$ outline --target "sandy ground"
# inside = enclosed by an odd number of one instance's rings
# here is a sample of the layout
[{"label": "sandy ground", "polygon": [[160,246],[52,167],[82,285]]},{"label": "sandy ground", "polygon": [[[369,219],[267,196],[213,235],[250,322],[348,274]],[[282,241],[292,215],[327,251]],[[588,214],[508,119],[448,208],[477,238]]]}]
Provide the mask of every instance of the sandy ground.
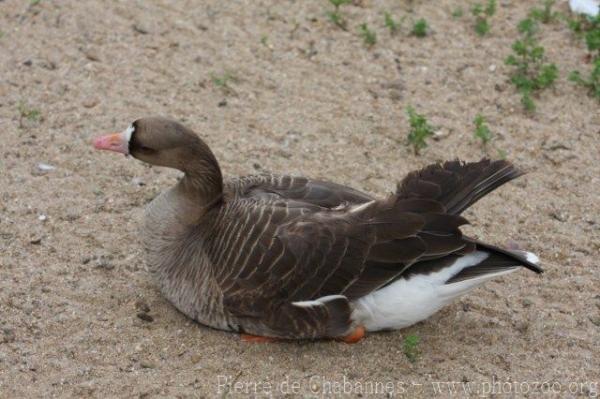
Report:
[{"label": "sandy ground", "polygon": [[[492,392],[498,397],[596,397],[600,383],[600,162],[600,104],[565,79],[570,69],[586,67],[584,46],[560,22],[542,27],[543,45],[562,73],[556,87],[541,94],[536,115],[524,114],[503,62],[517,36],[515,25],[535,2],[501,1],[488,38],[476,37],[469,14],[454,20],[450,15],[457,4],[468,10],[469,2],[366,0],[343,8],[350,29],[345,33],[326,20],[326,1],[49,1],[1,0],[0,11],[0,397],[56,396],[61,397],[209,397],[228,394],[238,395],[320,397],[342,392],[356,396],[372,394],[411,397],[477,396]],[[540,255],[547,273],[538,276],[524,270],[476,290],[428,320],[403,331],[371,335],[357,346],[330,342],[253,345],[241,343],[237,335],[208,329],[189,321],[163,299],[145,269],[137,232],[144,204],[174,182],[177,173],[91,149],[91,136],[125,128],[132,120],[145,115],[168,115],[188,123],[212,146],[226,175],[232,176],[266,170],[326,178],[384,196],[407,171],[435,161],[458,157],[474,161],[487,153],[472,137],[474,114],[483,113],[496,136],[495,145],[531,173],[478,203],[468,213],[468,233],[499,244],[512,240]],[[407,129],[405,108],[410,103],[440,130],[440,139],[416,157],[405,144]],[[398,16],[426,17],[433,33],[424,39],[407,36],[408,23],[396,38],[384,29],[382,13],[387,10]],[[403,353],[403,339],[408,333],[420,336],[418,360],[412,364]],[[378,33],[377,45],[367,49],[356,32],[361,22],[366,22]],[[146,305],[154,321],[143,321],[136,314]],[[232,77],[224,89],[213,81],[226,74]],[[47,163],[56,169],[42,172],[37,164]]]}]

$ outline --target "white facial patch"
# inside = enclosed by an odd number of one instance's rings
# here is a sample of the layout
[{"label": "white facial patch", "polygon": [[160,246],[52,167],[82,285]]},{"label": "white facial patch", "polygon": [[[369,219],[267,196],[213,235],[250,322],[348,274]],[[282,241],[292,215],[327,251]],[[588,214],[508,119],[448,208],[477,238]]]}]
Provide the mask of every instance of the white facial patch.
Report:
[{"label": "white facial patch", "polygon": [[122,132],[124,138],[127,143],[129,143],[130,140],[132,135],[135,131],[135,127],[132,125],[130,125],[127,129]]}]

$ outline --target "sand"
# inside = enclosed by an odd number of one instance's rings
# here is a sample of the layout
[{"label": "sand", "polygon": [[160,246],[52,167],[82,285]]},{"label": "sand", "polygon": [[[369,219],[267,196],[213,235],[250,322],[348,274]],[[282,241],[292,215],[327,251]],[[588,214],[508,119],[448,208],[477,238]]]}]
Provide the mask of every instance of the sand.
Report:
[{"label": "sand", "polygon": [[[295,397],[349,396],[460,397],[494,394],[498,397],[597,397],[600,380],[600,272],[597,259],[600,248],[600,104],[565,78],[573,68],[587,69],[585,46],[560,22],[542,26],[542,44],[561,72],[555,87],[540,93],[534,115],[524,113],[503,61],[517,35],[515,27],[535,1],[501,1],[487,38],[475,36],[467,2],[367,0],[343,7],[349,31],[331,25],[324,13],[331,8],[326,1],[148,1],[2,0],[0,10],[0,397],[212,397],[217,395]],[[240,342],[237,335],[208,329],[187,319],[162,298],[145,268],[138,232],[143,206],[177,179],[177,172],[146,166],[135,160],[92,150],[92,136],[123,129],[134,120],[145,115],[167,115],[186,122],[210,144],[228,177],[266,170],[328,179],[379,195],[389,193],[406,172],[433,162],[456,158],[471,160],[497,155],[496,147],[530,173],[479,202],[465,214],[473,222],[464,232],[494,243],[514,242],[538,254],[546,271],[542,276],[523,270],[477,289],[429,319],[402,331],[373,334],[359,344],[312,342],[253,345]],[[406,146],[408,104],[427,116],[439,135],[418,157]],[[473,117],[483,113],[496,138],[488,150],[473,138]],[[408,36],[410,18],[426,17],[433,31],[424,39]],[[383,12],[408,16],[401,33],[392,37],[383,24]],[[366,48],[356,30],[365,21],[377,34],[377,44]],[[416,362],[404,355],[403,339],[410,334],[420,337]],[[457,3],[465,7],[464,17],[450,17]],[[54,168],[40,171],[40,162]]]}]

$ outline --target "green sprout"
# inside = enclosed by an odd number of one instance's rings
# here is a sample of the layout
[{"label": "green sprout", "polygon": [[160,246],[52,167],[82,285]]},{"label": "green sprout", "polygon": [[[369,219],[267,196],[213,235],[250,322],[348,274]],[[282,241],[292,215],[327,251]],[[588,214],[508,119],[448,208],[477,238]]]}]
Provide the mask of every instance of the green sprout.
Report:
[{"label": "green sprout", "polygon": [[337,9],[335,10],[339,9],[339,7],[345,4],[347,4],[351,2],[351,0],[329,0],[329,2]]},{"label": "green sprout", "polygon": [[472,14],[475,18],[474,31],[480,36],[485,36],[489,32],[490,28],[490,24],[488,18],[492,17],[495,14],[497,6],[496,5],[496,0],[489,0],[485,6],[479,3],[473,5],[471,10]]},{"label": "green sprout", "polygon": [[581,72],[577,71],[572,71],[569,77],[571,81],[588,89],[590,95],[600,100],[600,15],[594,18],[587,18],[587,20],[583,21],[580,27],[580,34],[584,34],[584,37],[588,51],[592,54],[593,66],[588,78],[584,78]]},{"label": "green sprout", "polygon": [[413,107],[409,106],[406,109],[409,119],[410,130],[408,136],[408,141],[409,145],[412,145],[414,153],[418,155],[421,149],[427,147],[426,139],[434,134],[433,128],[429,124],[426,118],[422,115],[416,112]]},{"label": "green sprout", "polygon": [[389,12],[385,12],[384,15],[385,26],[387,27],[392,35],[396,34],[399,30],[404,19],[405,18],[403,18],[399,20],[397,22]]},{"label": "green sprout", "polygon": [[365,44],[369,47],[370,47],[376,44],[377,40],[376,33],[368,28],[368,24],[364,23],[359,26],[359,33],[361,37],[362,37]]},{"label": "green sprout", "polygon": [[569,80],[573,82],[586,88],[591,96],[594,97],[600,101],[600,56],[594,60],[594,66],[590,74],[589,78],[584,78],[579,71],[573,71],[569,76]]},{"label": "green sprout", "polygon": [[481,114],[477,114],[474,120],[475,127],[474,136],[480,140],[485,147],[492,138],[492,134],[489,128],[485,119]]},{"label": "green sprout", "polygon": [[419,354],[418,344],[420,343],[420,338],[414,334],[410,334],[405,337],[403,344],[403,351],[408,360],[412,363],[416,362],[418,358]]},{"label": "green sprout", "polygon": [[547,24],[552,22],[558,20],[560,13],[552,11],[552,8],[556,2],[556,0],[543,0],[543,8],[535,8],[531,10],[529,16],[533,19],[543,23],[543,24]]},{"label": "green sprout", "polygon": [[417,37],[422,38],[426,36],[427,36],[429,28],[427,21],[423,18],[421,18],[414,22],[413,27],[411,31],[411,34]]},{"label": "green sprout", "polygon": [[230,82],[235,82],[237,79],[234,75],[229,72],[225,71],[220,75],[215,74],[211,74],[211,79],[213,83],[216,87],[220,88],[225,91],[231,91],[232,89],[230,85]]},{"label": "green sprout", "polygon": [[262,35],[260,41],[260,42],[263,46],[268,47],[268,36],[266,35]]},{"label": "green sprout", "polygon": [[518,23],[518,29],[522,37],[514,42],[512,46],[513,53],[506,58],[505,63],[514,68],[510,76],[510,80],[515,86],[517,90],[521,95],[521,102],[525,109],[530,112],[534,112],[536,107],[533,98],[533,94],[551,86],[558,76],[558,69],[554,63],[547,63],[545,55],[545,49],[539,43],[535,35],[537,31],[537,22],[530,18],[528,18]]},{"label": "green sprout", "polygon": [[340,11],[340,7],[345,4],[349,3],[352,0],[329,0],[330,4],[334,5],[334,11],[328,11],[326,14],[329,20],[335,25],[344,30],[347,30],[347,22],[343,17]]},{"label": "green sprout", "polygon": [[24,118],[30,121],[35,122],[40,120],[41,116],[41,112],[39,109],[31,108],[26,104],[22,101],[20,101],[18,105],[18,109],[20,116],[21,121]]},{"label": "green sprout", "polygon": [[456,19],[460,18],[464,15],[464,11],[462,7],[456,7],[452,12],[452,17]]}]

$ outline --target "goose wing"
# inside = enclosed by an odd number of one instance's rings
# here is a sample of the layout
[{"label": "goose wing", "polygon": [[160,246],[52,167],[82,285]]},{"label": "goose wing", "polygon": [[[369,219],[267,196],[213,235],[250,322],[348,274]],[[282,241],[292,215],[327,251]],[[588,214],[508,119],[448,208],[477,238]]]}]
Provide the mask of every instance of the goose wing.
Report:
[{"label": "goose wing", "polygon": [[343,205],[364,203],[374,199],[369,195],[349,187],[329,182],[310,179],[304,177],[264,174],[241,178],[235,182],[237,196],[264,201],[285,200],[295,201],[330,209]]},{"label": "goose wing", "polygon": [[217,236],[229,237],[213,261],[220,269],[217,279],[222,289],[225,307],[236,316],[260,319],[272,329],[268,334],[285,337],[343,336],[350,326],[350,300],[356,299],[358,292],[369,292],[383,285],[420,257],[455,253],[466,246],[457,227],[467,222],[461,216],[444,215],[444,209],[438,202],[426,199],[400,199],[394,195],[386,199],[333,210],[296,201],[254,202],[239,199],[238,212],[231,211],[222,227],[230,224],[229,231]]}]

